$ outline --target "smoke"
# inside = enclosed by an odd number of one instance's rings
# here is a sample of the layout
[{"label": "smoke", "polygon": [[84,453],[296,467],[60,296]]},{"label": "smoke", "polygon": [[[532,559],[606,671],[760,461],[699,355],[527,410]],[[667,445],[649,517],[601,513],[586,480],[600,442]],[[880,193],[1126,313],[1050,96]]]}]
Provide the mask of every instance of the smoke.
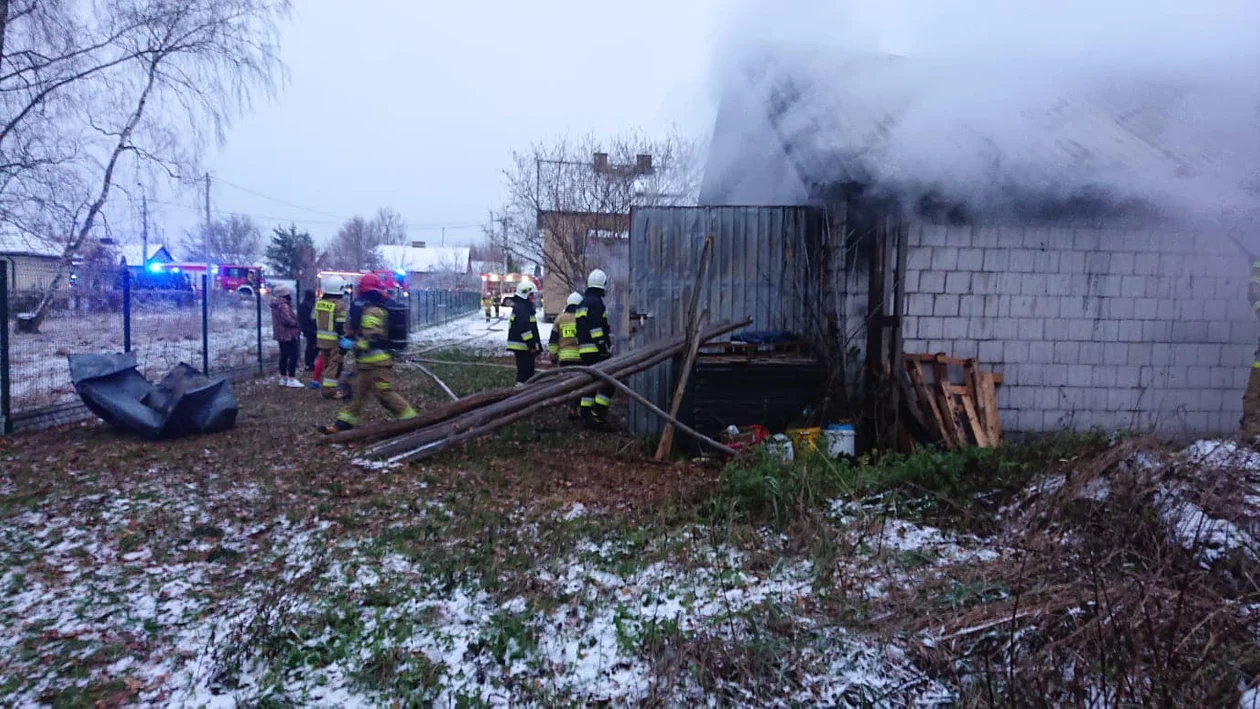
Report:
[{"label": "smoke", "polygon": [[741,182],[739,201],[796,191],[781,176],[750,183],[748,174],[778,175],[740,159],[767,132],[790,152],[795,171],[805,183],[858,181],[882,192],[916,200],[925,195],[964,204],[972,214],[1017,212],[1030,203],[1142,204],[1159,212],[1199,220],[1251,221],[1260,216],[1260,1],[1246,0],[799,0],[792,2],[739,2],[723,27],[715,63],[724,100],[705,184]]}]

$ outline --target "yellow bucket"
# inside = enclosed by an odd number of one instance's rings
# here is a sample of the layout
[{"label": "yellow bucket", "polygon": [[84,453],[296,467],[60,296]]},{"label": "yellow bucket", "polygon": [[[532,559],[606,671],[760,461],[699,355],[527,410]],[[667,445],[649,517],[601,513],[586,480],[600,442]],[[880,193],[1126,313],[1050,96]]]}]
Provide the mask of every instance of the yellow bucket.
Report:
[{"label": "yellow bucket", "polygon": [[817,450],[817,442],[822,434],[822,429],[818,427],[808,427],[810,428],[789,429],[787,433],[791,440],[796,451],[813,450]]}]

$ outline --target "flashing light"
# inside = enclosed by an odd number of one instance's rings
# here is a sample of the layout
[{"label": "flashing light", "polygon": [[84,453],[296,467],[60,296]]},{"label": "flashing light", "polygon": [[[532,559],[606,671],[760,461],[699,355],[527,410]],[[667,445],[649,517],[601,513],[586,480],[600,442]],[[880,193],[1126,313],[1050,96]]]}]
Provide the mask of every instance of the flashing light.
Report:
[{"label": "flashing light", "polygon": [[400,277],[404,277],[408,274],[407,273],[404,269],[398,269],[394,271],[395,275],[399,276]]},{"label": "flashing light", "polygon": [[181,269],[178,267],[172,267],[171,272],[176,274],[180,273]]},{"label": "flashing light", "polygon": [[497,282],[501,279],[500,278],[497,274],[491,274],[488,279],[492,282]]},{"label": "flashing light", "polygon": [[219,273],[219,266],[215,265],[212,265],[210,269],[211,274],[214,275],[218,275]]},{"label": "flashing light", "polygon": [[159,273],[162,268],[161,264],[157,263],[152,263],[148,265],[148,270],[153,273]]}]

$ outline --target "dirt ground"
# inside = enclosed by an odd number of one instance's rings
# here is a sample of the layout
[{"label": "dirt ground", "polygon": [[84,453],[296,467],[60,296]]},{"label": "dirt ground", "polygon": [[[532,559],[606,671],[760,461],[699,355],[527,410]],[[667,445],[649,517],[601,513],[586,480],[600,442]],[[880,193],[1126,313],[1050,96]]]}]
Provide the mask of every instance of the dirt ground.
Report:
[{"label": "dirt ground", "polygon": [[[340,403],[256,379],[236,386],[241,413],[232,431],[160,443],[144,442],[94,423],[0,439],[0,705],[90,707],[638,705],[685,706],[994,706],[1034,695],[1069,702],[1207,701],[1260,697],[1246,678],[1260,665],[1252,609],[1260,606],[1253,573],[1260,548],[1260,484],[1260,454],[1232,442],[1203,441],[1181,452],[1156,443],[1091,438],[1087,446],[936,453],[853,468],[818,460],[786,466],[769,459],[740,459],[727,466],[685,459],[653,464],[650,442],[619,434],[585,434],[559,410],[543,413],[438,457],[383,471],[355,466],[356,447],[316,446],[315,425],[333,420]],[[434,370],[460,395],[511,383],[512,371],[474,354],[440,350]],[[446,398],[423,373],[399,367],[395,386],[420,408],[438,406]],[[911,491],[929,483],[942,492],[908,497],[886,482],[901,476]],[[886,475],[883,492],[862,491],[870,475]]]}]

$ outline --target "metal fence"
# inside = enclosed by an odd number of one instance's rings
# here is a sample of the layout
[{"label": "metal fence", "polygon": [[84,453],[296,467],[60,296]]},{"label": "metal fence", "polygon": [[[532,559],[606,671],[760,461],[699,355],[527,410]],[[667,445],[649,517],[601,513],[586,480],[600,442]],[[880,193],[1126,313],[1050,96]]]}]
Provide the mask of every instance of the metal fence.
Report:
[{"label": "metal fence", "polygon": [[[54,288],[55,267],[0,260],[0,366],[0,431],[6,432],[42,421],[62,421],[59,411],[82,411],[70,379],[67,354],[134,351],[139,369],[149,380],[158,380],[182,361],[210,374],[235,375],[273,372],[278,358],[278,344],[272,336],[270,299],[258,291],[247,295],[214,289],[212,277],[196,274],[177,287],[142,287],[125,269],[83,269]],[[478,309],[479,293],[463,291],[413,291],[409,296],[413,329],[442,323]],[[50,298],[41,318],[33,318],[45,296]]]},{"label": "metal fence", "polygon": [[415,329],[443,323],[479,309],[481,294],[475,291],[433,290],[412,290],[409,295],[409,304],[411,320],[411,329]]}]

